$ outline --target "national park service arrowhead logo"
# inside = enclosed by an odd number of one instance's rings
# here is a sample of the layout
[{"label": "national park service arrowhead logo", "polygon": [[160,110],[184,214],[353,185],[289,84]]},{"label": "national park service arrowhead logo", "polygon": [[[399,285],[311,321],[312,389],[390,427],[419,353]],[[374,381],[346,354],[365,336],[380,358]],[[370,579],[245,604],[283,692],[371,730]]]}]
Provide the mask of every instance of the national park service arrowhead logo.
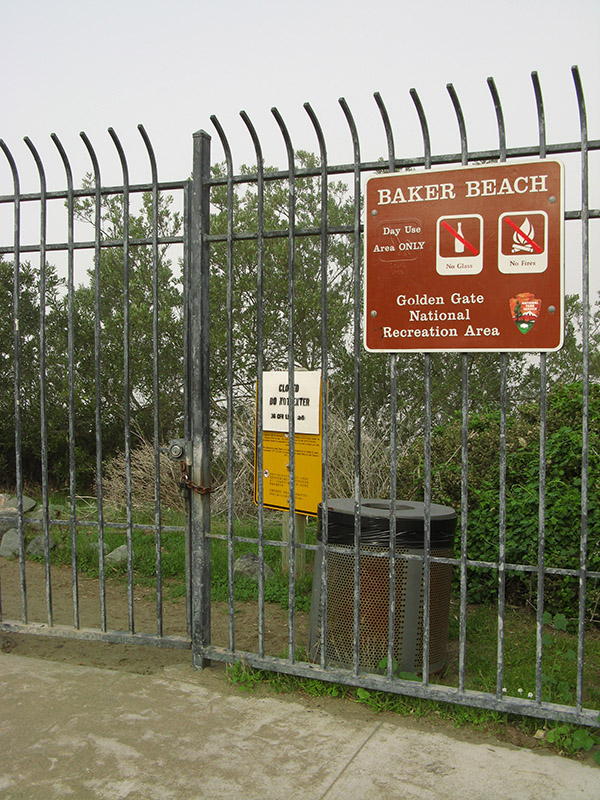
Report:
[{"label": "national park service arrowhead logo", "polygon": [[512,318],[520,331],[524,334],[528,333],[533,326],[540,313],[542,300],[534,297],[533,293],[521,293],[509,300]]}]

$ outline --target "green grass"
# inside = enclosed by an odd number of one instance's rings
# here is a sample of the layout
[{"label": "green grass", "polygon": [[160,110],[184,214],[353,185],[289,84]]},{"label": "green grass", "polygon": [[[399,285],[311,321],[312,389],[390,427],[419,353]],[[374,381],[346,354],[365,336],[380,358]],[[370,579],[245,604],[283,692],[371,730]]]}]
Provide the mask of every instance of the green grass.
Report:
[{"label": "green grass", "polygon": [[[133,530],[132,537],[134,581],[141,586],[154,586],[156,579],[156,547],[153,510],[134,510],[132,517],[134,525],[149,525],[148,530]],[[173,599],[185,596],[185,536],[183,531],[161,531],[161,566],[166,596]],[[264,546],[265,563],[273,570],[273,576],[265,581],[265,600],[287,609],[289,604],[289,582],[281,567],[282,548],[278,546]],[[229,596],[229,542],[214,538],[211,543],[211,593],[216,602],[227,601]],[[90,577],[98,577],[99,571],[97,550],[93,548],[97,540],[97,533],[94,527],[79,526],[77,534],[77,553],[79,570]],[[235,542],[233,546],[233,561],[248,552],[258,553],[256,521],[235,521],[234,536],[256,540],[256,544],[249,542]],[[51,557],[53,563],[71,565],[70,527],[51,525],[51,536],[58,544]],[[308,574],[296,580],[295,603],[296,611],[310,611],[312,579],[308,569]],[[257,582],[248,578],[236,577],[234,588],[235,602],[254,601],[258,599]],[[125,530],[105,527],[104,540],[107,553],[127,542]],[[278,515],[271,514],[265,524],[264,539],[281,542],[281,521]],[[185,519],[182,511],[165,509],[161,516],[164,527],[184,527]],[[78,520],[96,520],[96,509],[92,501],[78,505],[77,514]],[[105,522],[123,523],[127,520],[124,510],[107,508],[103,511]],[[107,577],[126,580],[127,564],[123,563],[118,565],[106,565]],[[70,511],[68,502],[60,496],[52,498],[52,507],[60,512],[60,519],[68,519]],[[212,534],[227,536],[227,522],[221,519],[213,519]],[[316,540],[316,524],[313,520],[307,526],[306,541],[313,544]],[[26,525],[25,534],[27,543],[41,532],[39,528]]]},{"label": "green grass", "polygon": [[[577,682],[577,650],[578,642],[576,621],[567,619],[561,614],[544,614],[542,677],[542,697],[543,701],[574,705]],[[533,698],[536,690],[536,621],[533,612],[525,607],[505,609],[504,622],[504,653],[503,690],[507,696]],[[497,652],[497,614],[495,606],[478,605],[469,607],[467,619],[466,674],[468,688],[492,693],[496,692],[497,674],[496,668]],[[589,625],[586,634],[584,663],[583,700],[585,706],[600,709],[600,632],[597,627]],[[453,657],[442,679],[443,683],[458,685],[458,657]],[[451,618],[450,643],[458,641],[458,625],[453,604]]]}]

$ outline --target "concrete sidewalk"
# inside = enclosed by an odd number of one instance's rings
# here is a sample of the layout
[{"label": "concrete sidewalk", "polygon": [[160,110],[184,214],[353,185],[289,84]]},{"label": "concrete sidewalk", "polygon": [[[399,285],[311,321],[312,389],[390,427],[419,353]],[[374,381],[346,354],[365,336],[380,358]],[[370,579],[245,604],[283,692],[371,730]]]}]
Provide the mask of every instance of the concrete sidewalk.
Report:
[{"label": "concrete sidewalk", "polygon": [[328,710],[292,699],[228,692],[222,681],[202,679],[206,673],[193,673],[189,667],[172,666],[159,675],[143,675],[66,664],[0,653],[0,799],[53,800],[99,798],[106,800],[185,800],[189,798],[268,800],[317,798],[325,800],[414,800],[513,800],[522,798],[560,800],[600,798],[600,769],[562,758],[504,746],[468,743],[443,734],[420,731],[409,721],[389,715],[351,714]]}]

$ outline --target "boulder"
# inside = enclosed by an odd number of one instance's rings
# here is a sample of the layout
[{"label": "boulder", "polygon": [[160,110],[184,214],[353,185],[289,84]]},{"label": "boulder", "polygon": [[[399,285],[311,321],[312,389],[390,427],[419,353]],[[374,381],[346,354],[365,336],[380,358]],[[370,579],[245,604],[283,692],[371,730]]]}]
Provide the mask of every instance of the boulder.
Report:
[{"label": "boulder", "polygon": [[127,545],[121,545],[106,555],[105,559],[105,563],[110,564],[118,564],[122,563],[127,562]]},{"label": "boulder", "polygon": [[[32,539],[27,548],[27,554],[36,557],[43,557],[45,554],[44,535],[40,534]],[[57,542],[51,537],[49,537],[49,547],[50,551],[54,550],[57,546]]]},{"label": "boulder", "polygon": [[[40,505],[25,515],[25,523],[33,526],[40,527],[43,523],[44,511],[42,506]],[[49,504],[48,509],[48,513],[49,519],[53,519],[68,518],[69,514],[67,509],[66,511],[64,507],[53,504]]]},{"label": "boulder", "polygon": [[[7,519],[0,519],[0,534],[4,533],[16,526],[16,519],[18,512],[18,501],[16,496],[11,496],[3,493],[0,497],[0,516],[5,516]],[[26,496],[23,496],[23,513],[26,514],[32,511],[36,506],[36,501]]]},{"label": "boulder", "polygon": [[[234,576],[243,576],[258,581],[259,571],[259,559],[257,554],[250,552],[243,555],[236,560],[234,564]],[[269,565],[264,563],[264,576],[266,580],[274,576],[273,571]]]},{"label": "boulder", "polygon": [[[99,542],[97,541],[93,541],[89,543],[89,548],[96,553],[99,553]],[[103,552],[105,556],[108,552],[108,548],[106,544],[107,543],[103,543]]]},{"label": "boulder", "polygon": [[1,535],[16,527],[17,523],[17,510],[13,508],[0,508],[0,516],[4,516],[6,518],[0,520],[0,535]]},{"label": "boulder", "polygon": [[[0,508],[2,514],[7,510],[14,509],[16,513],[18,506],[18,500],[16,496],[10,496],[9,500],[4,503]],[[23,513],[26,514],[34,509],[37,505],[35,500],[27,496],[23,495]]]},{"label": "boulder", "polygon": [[19,534],[17,529],[13,528],[4,533],[0,545],[0,557],[11,558],[18,557],[19,553]]}]

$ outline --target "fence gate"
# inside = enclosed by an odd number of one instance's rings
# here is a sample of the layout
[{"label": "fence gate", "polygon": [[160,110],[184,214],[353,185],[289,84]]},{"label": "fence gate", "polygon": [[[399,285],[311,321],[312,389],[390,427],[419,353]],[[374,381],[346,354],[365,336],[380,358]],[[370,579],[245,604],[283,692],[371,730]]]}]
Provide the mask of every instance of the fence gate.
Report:
[{"label": "fence gate", "polygon": [[[181,564],[185,564],[186,525],[177,492],[179,465],[175,470],[175,500],[164,495],[173,477],[159,465],[168,462],[162,443],[183,425],[182,275],[168,256],[169,248],[183,250],[182,214],[187,202],[188,181],[160,183],[154,151],[144,127],[139,128],[152,180],[133,184],[124,148],[115,130],[109,129],[112,153],[120,170],[118,184],[103,184],[99,156],[84,132],[76,168],[58,136],[53,134],[50,153],[45,163],[32,140],[24,139],[29,156],[19,164],[6,142],[0,140],[4,156],[0,264],[3,309],[0,393],[1,418],[0,497],[0,630],[97,641],[189,648],[189,603],[167,615],[163,587],[178,575],[185,595],[185,570],[166,563],[174,552],[181,551]],[[22,189],[23,175],[38,185],[33,192]],[[74,179],[75,168],[84,177],[78,189]],[[50,179],[59,181],[63,189],[50,189]]]},{"label": "fence gate", "polygon": [[[4,443],[2,468],[16,486],[15,511],[0,508],[0,521],[15,523],[17,561],[0,560],[0,629],[191,648],[194,665],[242,661],[254,667],[392,693],[597,726],[594,693],[599,665],[588,643],[597,639],[600,566],[597,462],[598,416],[597,308],[590,284],[590,221],[600,216],[590,205],[590,171],[600,140],[588,137],[584,96],[578,70],[572,69],[581,137],[575,142],[547,143],[541,82],[532,74],[539,137],[526,147],[508,148],[501,101],[493,80],[488,81],[499,138],[489,150],[470,151],[461,103],[449,85],[461,151],[437,155],[431,150],[428,120],[416,90],[410,90],[424,143],[420,155],[399,157],[388,111],[380,95],[374,95],[387,152],[378,161],[362,161],[360,135],[347,102],[340,100],[354,160],[332,166],[319,118],[307,103],[316,153],[298,150],[279,111],[272,110],[288,156],[285,169],[271,168],[251,119],[241,112],[255,151],[255,166],[235,171],[227,135],[216,117],[212,119],[226,162],[211,163],[211,137],[202,130],[193,136],[193,169],[190,181],[160,183],[150,140],[140,128],[151,166],[151,183],[131,184],[123,147],[111,130],[124,175],[120,186],[103,186],[94,147],[82,133],[92,169],[80,189],[74,189],[70,163],[59,139],[53,137],[65,170],[67,189],[50,192],[37,149],[26,139],[39,173],[40,190],[23,194],[13,152],[1,141],[14,186],[0,197],[0,211],[11,210],[14,238],[0,247],[3,287],[12,296],[11,357],[1,368],[13,382],[6,414],[13,456]],[[363,345],[365,180],[371,176],[415,171],[422,183],[409,200],[435,199],[422,170],[523,162],[557,158],[565,161],[567,276],[580,275],[580,296],[555,301],[565,316],[565,348],[554,352],[368,352]],[[470,321],[466,300],[461,300],[462,317],[450,317],[434,293],[396,292],[390,280],[391,305],[411,307],[411,337],[449,336],[450,320]],[[24,484],[39,482],[46,619],[33,621],[28,611],[30,522],[24,499]],[[52,534],[59,529],[70,559],[73,624],[56,624],[53,589],[56,559]],[[291,410],[305,402],[298,377],[306,370],[320,372],[319,445],[315,452]],[[482,247],[473,243],[483,217],[475,210],[460,220],[448,212],[452,264],[472,267]],[[108,554],[120,535],[125,543],[126,627],[111,622]],[[539,234],[550,214],[540,209],[520,216],[509,206],[517,244],[541,273]],[[80,621],[82,568],[93,539],[98,570],[99,625]],[[403,213],[400,193],[380,259],[400,286],[410,261],[393,259],[394,230],[420,228],[414,211]],[[149,563],[156,594],[156,630],[141,633],[136,614],[143,562]],[[183,628],[166,631],[164,588],[178,579],[184,583]],[[511,323],[524,342],[536,320],[535,297],[516,294]],[[264,374],[281,373],[277,406],[287,426],[273,438]],[[36,244],[23,244],[22,208],[39,206],[42,232]],[[55,204],[65,209],[67,238],[48,238],[47,209]],[[572,660],[573,680],[559,687],[551,669],[557,647]],[[319,517],[306,520],[305,485],[315,480],[323,485]],[[66,517],[53,514],[50,489],[61,479],[69,487]],[[529,659],[517,664],[508,644],[517,634],[531,639]],[[482,682],[472,664],[479,658],[495,661],[494,676]],[[36,461],[30,422],[32,408],[40,420],[41,455]],[[251,579],[238,572],[242,555],[255,571]],[[516,198],[523,186],[512,181],[500,192]],[[167,489],[180,485],[185,515]],[[276,480],[284,502],[266,501]],[[388,325],[388,338],[401,340],[410,334]],[[485,649],[491,619],[495,630],[492,652]],[[282,464],[283,478],[271,468],[274,451]],[[64,258],[64,278],[48,264]],[[6,590],[17,585],[18,610]],[[83,493],[92,511],[81,511]],[[88,277],[78,286],[78,268]],[[170,560],[179,547],[182,562]]]}]

